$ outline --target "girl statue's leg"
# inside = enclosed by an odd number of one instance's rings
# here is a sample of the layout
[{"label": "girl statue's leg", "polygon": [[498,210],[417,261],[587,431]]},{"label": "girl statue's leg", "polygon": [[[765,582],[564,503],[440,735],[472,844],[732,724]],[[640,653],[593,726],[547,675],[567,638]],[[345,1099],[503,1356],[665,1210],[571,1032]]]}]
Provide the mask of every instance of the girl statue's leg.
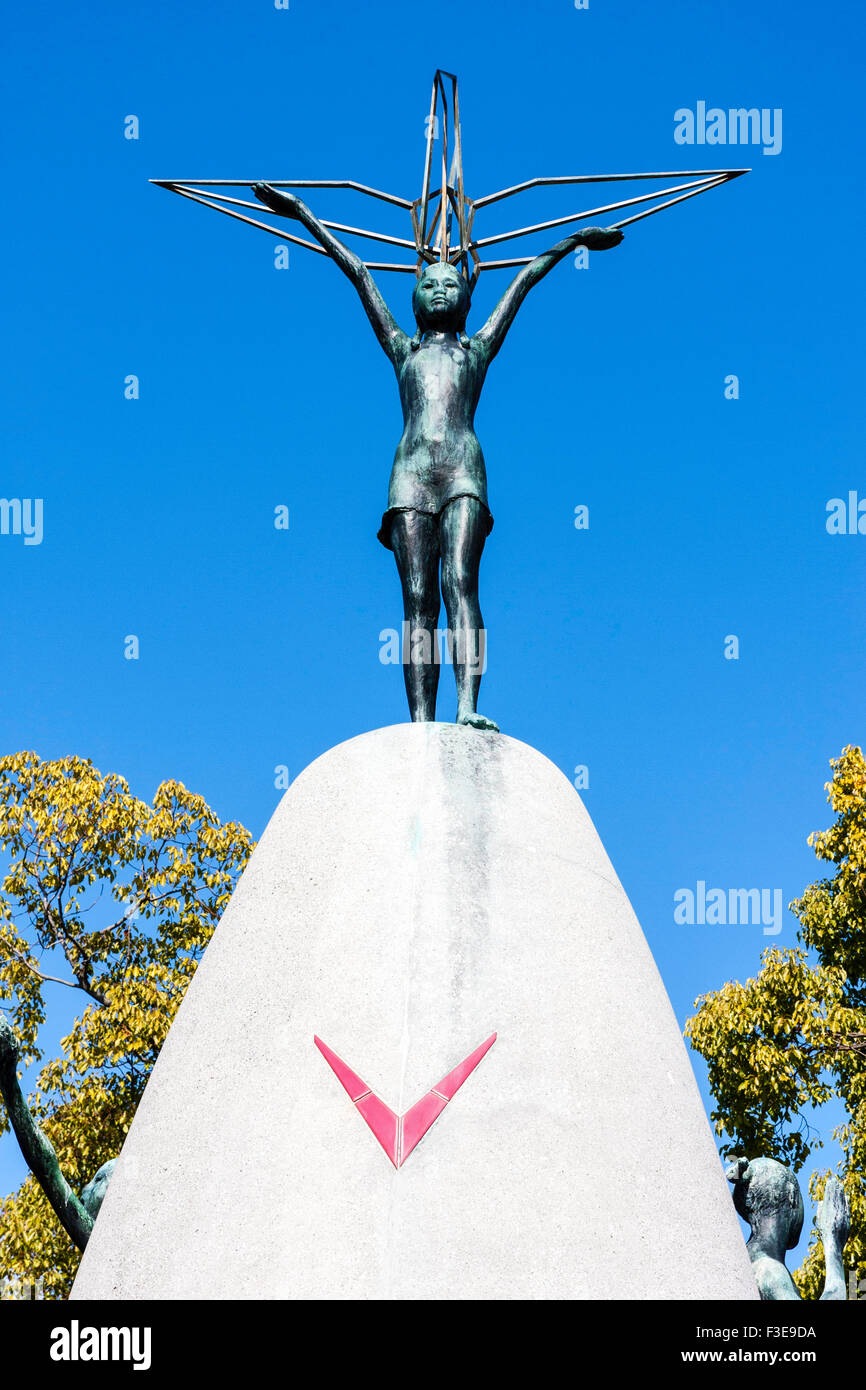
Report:
[{"label": "girl statue's leg", "polygon": [[487,534],[487,512],[475,497],[459,497],[446,506],[440,516],[439,533],[442,590],[446,606],[458,696],[457,722],[496,732],[499,728],[494,722],[477,713],[477,702],[482,673],[485,666],[486,637],[478,597],[479,565]]},{"label": "girl statue's leg", "polygon": [[439,668],[436,631],[440,609],[438,573],[439,567],[439,542],[437,518],[426,513],[406,511],[395,514],[392,520],[390,538],[401,580],[409,642],[406,651],[404,634],[403,670],[412,722],[434,721]]}]

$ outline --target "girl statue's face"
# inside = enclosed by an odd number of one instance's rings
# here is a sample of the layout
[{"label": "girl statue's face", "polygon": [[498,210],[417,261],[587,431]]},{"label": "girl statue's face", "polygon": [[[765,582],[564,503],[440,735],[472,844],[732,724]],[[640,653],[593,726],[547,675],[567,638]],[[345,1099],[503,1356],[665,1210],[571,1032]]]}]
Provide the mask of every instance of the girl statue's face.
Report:
[{"label": "girl statue's face", "polygon": [[462,330],[470,302],[468,285],[460,271],[446,263],[436,263],[426,267],[416,286],[413,296],[413,306],[417,320],[424,329],[447,332]]}]

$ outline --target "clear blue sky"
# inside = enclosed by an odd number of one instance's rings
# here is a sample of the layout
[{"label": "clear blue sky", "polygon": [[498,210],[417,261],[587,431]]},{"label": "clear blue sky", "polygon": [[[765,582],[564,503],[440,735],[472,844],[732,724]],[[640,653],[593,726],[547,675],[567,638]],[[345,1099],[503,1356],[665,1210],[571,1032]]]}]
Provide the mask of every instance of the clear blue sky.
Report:
[{"label": "clear blue sky", "polygon": [[[673,892],[694,885],[782,888],[786,905],[817,873],[806,835],[828,823],[827,760],[864,736],[863,537],[826,534],[826,501],[866,487],[863,459],[863,275],[861,163],[863,16],[854,4],[600,0],[478,3],[452,7],[446,20],[407,0],[294,0],[285,12],[268,0],[69,6],[34,2],[7,22],[4,179],[7,188],[4,496],[44,499],[43,544],[2,535],[2,750],[86,755],[149,798],[162,778],[178,778],[259,835],[276,805],[275,765],[296,773],[339,740],[406,718],[401,670],[379,663],[379,631],[401,620],[397,572],[376,538],[400,417],[393,377],[348,284],[326,259],[293,250],[289,271],[275,270],[272,239],[148,185],[148,177],[352,178],[414,198],[420,190],[425,116],[435,67],[459,73],[467,188],[475,197],[533,175],[753,165],[752,175],[634,227],[622,245],[579,271],[565,261],[526,303],[488,380],[478,418],[496,521],[481,571],[490,660],[480,707],[571,775],[579,763],[590,768],[585,800],[645,930],[681,1022],[699,993],[754,973],[765,944],[793,945],[794,918],[772,939],[757,926],[676,926]],[[677,146],[673,112],[697,105],[783,110],[783,149]],[[489,211],[489,232],[579,208],[574,192],[551,190]],[[310,199],[322,214],[409,234],[399,215],[346,193]],[[411,327],[411,276],[379,277],[403,327]],[[469,328],[478,327],[508,278],[482,276]],[[0,1191],[23,1173],[13,1142],[0,1142]],[[49,1048],[73,1013],[62,996],[44,1035]],[[453,718],[454,696],[445,672],[439,713]],[[290,507],[290,531],[273,529],[274,506]],[[124,377],[140,376],[140,400],[124,400]],[[124,660],[125,635],[140,637],[140,660]],[[590,506],[590,530],[574,530],[576,505]],[[140,117],[140,140],[123,139],[126,115]],[[740,660],[723,659],[726,635],[739,637]],[[740,400],[724,399],[726,375],[739,376]]]}]

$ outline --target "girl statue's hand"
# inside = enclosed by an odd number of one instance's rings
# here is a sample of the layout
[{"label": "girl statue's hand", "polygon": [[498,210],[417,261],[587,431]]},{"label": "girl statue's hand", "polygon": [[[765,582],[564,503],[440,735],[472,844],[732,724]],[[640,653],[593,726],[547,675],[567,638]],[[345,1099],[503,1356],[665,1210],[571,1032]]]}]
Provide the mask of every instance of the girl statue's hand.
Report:
[{"label": "girl statue's hand", "polygon": [[623,239],[623,232],[618,229],[608,229],[597,227],[588,227],[579,233],[580,240],[589,250],[599,250],[608,249],[621,243]]},{"label": "girl statue's hand", "polygon": [[827,1181],[824,1196],[817,1209],[816,1226],[826,1248],[837,1242],[840,1250],[844,1249],[850,1230],[850,1212],[845,1192],[840,1182],[832,1175]]},{"label": "girl statue's hand", "polygon": [[257,182],[251,188],[257,199],[276,212],[289,218],[297,219],[301,201],[295,194],[276,189],[266,182]]}]

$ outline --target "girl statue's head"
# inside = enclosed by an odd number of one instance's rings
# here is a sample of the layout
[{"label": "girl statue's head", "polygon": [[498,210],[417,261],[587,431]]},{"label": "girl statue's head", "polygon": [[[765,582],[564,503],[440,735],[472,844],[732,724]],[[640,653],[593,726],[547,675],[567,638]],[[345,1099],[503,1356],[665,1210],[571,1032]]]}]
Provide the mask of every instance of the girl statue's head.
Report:
[{"label": "girl statue's head", "polygon": [[464,347],[469,346],[463,329],[472,302],[468,284],[458,267],[453,266],[446,262],[435,262],[426,266],[418,279],[413,294],[412,303],[418,329],[412,341],[413,348],[418,348],[425,332],[454,332]]}]

